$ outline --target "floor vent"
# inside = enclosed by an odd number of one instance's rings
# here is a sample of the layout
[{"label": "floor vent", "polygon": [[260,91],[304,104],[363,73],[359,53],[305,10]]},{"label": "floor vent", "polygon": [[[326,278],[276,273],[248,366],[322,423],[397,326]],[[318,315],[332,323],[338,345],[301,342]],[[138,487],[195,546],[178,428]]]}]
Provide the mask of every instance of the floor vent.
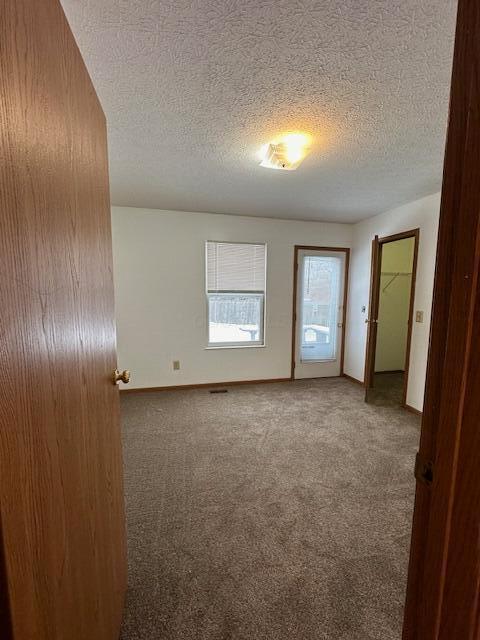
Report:
[{"label": "floor vent", "polygon": [[228,389],[222,388],[220,389],[213,389],[209,390],[209,393],[213,394],[224,393],[228,393]]}]

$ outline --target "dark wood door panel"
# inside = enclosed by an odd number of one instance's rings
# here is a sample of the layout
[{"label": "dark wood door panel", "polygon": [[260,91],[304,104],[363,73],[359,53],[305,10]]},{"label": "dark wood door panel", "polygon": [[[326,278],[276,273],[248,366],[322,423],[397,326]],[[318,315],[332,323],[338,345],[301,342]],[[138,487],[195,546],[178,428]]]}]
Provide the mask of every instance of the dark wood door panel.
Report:
[{"label": "dark wood door panel", "polygon": [[444,170],[428,366],[420,447],[421,459],[433,462],[433,481],[429,487],[418,482],[416,497],[403,638],[407,640],[475,640],[479,638],[479,603],[480,567],[478,547],[478,533],[480,529],[480,496],[478,478],[480,451],[478,420],[480,405],[479,387],[480,257],[480,77],[479,57],[480,6],[477,0],[459,0],[450,103],[450,111]]}]

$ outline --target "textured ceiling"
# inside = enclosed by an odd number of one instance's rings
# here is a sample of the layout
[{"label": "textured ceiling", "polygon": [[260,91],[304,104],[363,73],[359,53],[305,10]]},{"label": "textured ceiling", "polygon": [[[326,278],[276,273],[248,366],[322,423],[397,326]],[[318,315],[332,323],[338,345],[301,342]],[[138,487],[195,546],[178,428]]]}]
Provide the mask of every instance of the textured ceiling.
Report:
[{"label": "textured ceiling", "polygon": [[[319,220],[356,221],[440,189],[446,125],[456,4],[451,0],[61,0],[108,118],[112,202],[117,205]],[[260,168],[255,154],[260,146],[281,131],[305,129],[315,137],[314,150],[297,171],[285,172]]]}]

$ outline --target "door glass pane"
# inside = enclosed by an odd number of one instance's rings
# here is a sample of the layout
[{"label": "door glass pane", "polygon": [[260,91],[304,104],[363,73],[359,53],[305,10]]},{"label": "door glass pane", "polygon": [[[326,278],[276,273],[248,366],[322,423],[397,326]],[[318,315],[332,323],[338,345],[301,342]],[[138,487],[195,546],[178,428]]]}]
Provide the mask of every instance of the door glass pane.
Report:
[{"label": "door glass pane", "polygon": [[339,313],[339,304],[342,262],[339,257],[311,255],[303,258],[300,335],[301,355],[301,361],[308,361],[335,360],[337,355],[337,328]]}]

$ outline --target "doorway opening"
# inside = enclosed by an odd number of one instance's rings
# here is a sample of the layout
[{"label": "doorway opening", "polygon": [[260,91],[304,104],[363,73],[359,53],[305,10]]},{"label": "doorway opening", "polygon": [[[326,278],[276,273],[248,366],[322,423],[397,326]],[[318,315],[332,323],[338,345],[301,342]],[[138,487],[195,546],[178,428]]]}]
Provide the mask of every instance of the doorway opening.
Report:
[{"label": "doorway opening", "polygon": [[299,379],[341,376],[343,372],[345,321],[347,302],[349,248],[334,248],[295,246],[294,259],[294,282],[292,340],[292,358],[291,379]]},{"label": "doorway opening", "polygon": [[[365,397],[366,402],[382,406],[398,406],[407,407],[407,391],[415,292],[415,284],[419,237],[419,228],[383,238],[375,237],[372,247],[371,293],[369,313],[365,381],[366,390]],[[420,314],[417,321],[423,320]]]}]

